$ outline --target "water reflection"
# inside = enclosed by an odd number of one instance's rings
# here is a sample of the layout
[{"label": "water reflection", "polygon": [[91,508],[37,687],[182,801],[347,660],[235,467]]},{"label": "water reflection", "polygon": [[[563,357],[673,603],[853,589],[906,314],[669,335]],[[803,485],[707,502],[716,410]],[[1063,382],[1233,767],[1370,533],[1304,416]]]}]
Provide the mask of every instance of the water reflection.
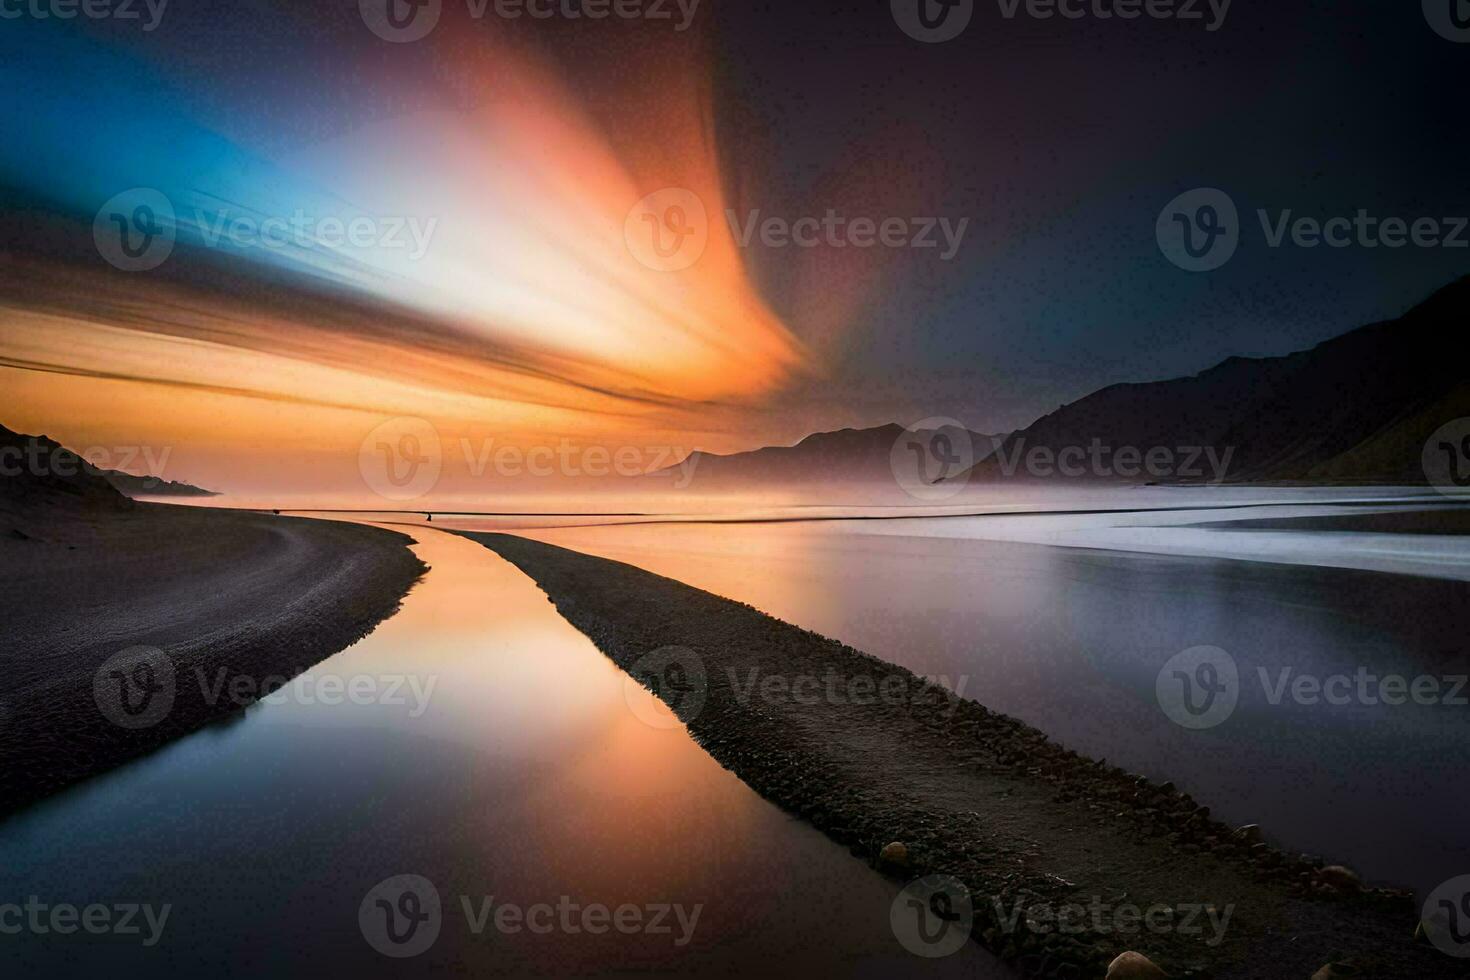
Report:
[{"label": "water reflection", "polygon": [[[138,902],[172,906],[164,939],[149,949],[123,936],[51,935],[2,936],[8,967],[22,975],[69,975],[92,969],[127,978],[168,973],[294,977],[447,974],[530,976],[668,974],[751,975],[776,964],[821,975],[998,975],[998,968],[973,945],[944,960],[921,960],[902,950],[887,923],[897,889],[819,833],[777,811],[707,757],[682,731],[650,728],[626,707],[623,675],[562,619],[522,573],[474,543],[435,531],[415,530],[418,553],[433,569],[397,615],[369,637],[229,725],[218,725],[10,819],[0,835],[0,903],[36,895],[51,903]],[[474,931],[461,902],[477,912],[491,895],[495,905],[591,904],[702,907],[691,940],[680,946],[678,925],[669,933]],[[359,925],[359,907],[374,884],[401,873],[428,878],[442,899],[443,919],[434,945],[412,961],[387,960],[368,945]]]},{"label": "water reflection", "polygon": [[[1446,695],[1470,668],[1463,632],[1470,588],[1462,581],[1218,558],[1119,552],[959,537],[964,521],[939,519],[812,524],[682,525],[520,531],[539,539],[627,562],[732,598],[928,675],[943,675],[968,697],[1034,724],[1067,745],[1157,778],[1173,779],[1231,822],[1260,823],[1280,846],[1353,864],[1373,881],[1431,888],[1452,868],[1470,868],[1470,844],[1461,825],[1470,805],[1470,787],[1450,761],[1470,753],[1470,717],[1464,704],[1306,703],[1279,694],[1281,678],[1371,675],[1441,678]],[[1173,655],[1200,644],[1221,647],[1235,659],[1243,683],[1235,713],[1215,729],[1196,731],[1177,726],[1162,712],[1155,687],[1160,670]],[[1466,538],[1400,542],[1404,555],[1423,544],[1470,566]],[[1035,519],[1029,533],[1065,535],[1070,518]],[[1310,546],[1351,551],[1351,541]]]}]

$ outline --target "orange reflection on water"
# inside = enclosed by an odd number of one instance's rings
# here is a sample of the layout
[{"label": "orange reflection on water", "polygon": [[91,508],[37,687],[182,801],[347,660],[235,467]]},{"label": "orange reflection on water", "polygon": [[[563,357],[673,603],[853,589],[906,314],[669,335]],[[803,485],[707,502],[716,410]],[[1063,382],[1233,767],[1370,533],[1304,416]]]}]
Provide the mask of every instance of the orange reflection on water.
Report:
[{"label": "orange reflection on water", "polygon": [[[671,896],[739,863],[739,853],[720,843],[748,838],[757,812],[769,807],[709,757],[678,727],[655,727],[640,719],[628,699],[648,695],[558,614],[532,580],[492,552],[467,539],[413,527],[417,554],[434,569],[391,622],[352,651],[354,670],[392,672],[406,669],[439,678],[432,710],[413,722],[416,733],[473,746],[483,754],[483,770],[473,777],[487,786],[512,780],[518,793],[485,819],[515,823],[521,841],[559,880],[576,881],[584,898],[615,902],[631,880],[652,880]],[[669,851],[668,842],[707,834],[710,847]]]},{"label": "orange reflection on water", "polygon": [[756,604],[761,610],[794,623],[840,611],[845,604],[842,591],[834,588],[822,546],[841,525],[816,523],[804,525],[670,524],[517,530],[521,535],[582,552],[631,564],[722,596]]}]

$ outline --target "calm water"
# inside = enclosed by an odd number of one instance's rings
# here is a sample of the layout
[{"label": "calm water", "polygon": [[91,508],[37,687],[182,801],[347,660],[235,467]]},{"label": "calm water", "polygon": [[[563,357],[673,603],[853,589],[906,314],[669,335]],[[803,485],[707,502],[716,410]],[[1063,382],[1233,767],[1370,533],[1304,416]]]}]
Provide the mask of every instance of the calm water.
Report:
[{"label": "calm water", "polygon": [[[1164,513],[738,524],[655,524],[520,531],[540,539],[631,563],[744,602],[925,674],[945,676],[976,701],[1033,723],[1066,745],[1160,779],[1170,778],[1233,823],[1259,822],[1281,846],[1348,863],[1373,880],[1424,889],[1470,869],[1470,836],[1463,832],[1470,796],[1462,762],[1470,753],[1470,687],[1456,691],[1470,667],[1463,630],[1470,607],[1470,541],[1445,536],[1200,530],[1179,525],[1238,518],[1362,512],[1363,507],[1289,506],[1233,511],[1208,509],[1216,501],[1175,491],[1145,498],[1202,508]],[[1199,645],[1225,650],[1238,672],[1238,704],[1215,728],[1191,729],[1173,723],[1161,707],[1158,680],[1170,658]],[[1384,704],[1375,680],[1390,675],[1436,678],[1440,695],[1436,704]],[[1323,682],[1345,675],[1353,684],[1345,705],[1279,691],[1304,674]],[[1303,492],[1231,493],[1228,504],[1301,497]],[[1359,670],[1367,674],[1371,703],[1357,695]],[[1103,507],[1139,499],[1137,495],[1085,501]],[[1384,491],[1345,494],[1354,500]],[[478,528],[507,522],[464,522]]]},{"label": "calm water", "polygon": [[[351,700],[324,683],[294,686],[235,721],[183,740],[155,755],[98,779],[0,824],[0,905],[36,897],[43,903],[170,906],[158,944],[144,948],[148,925],[139,936],[0,934],[5,975],[183,976],[626,975],[631,972],[757,976],[773,966],[852,976],[999,976],[993,962],[971,945],[943,960],[921,960],[901,948],[888,923],[897,889],[816,831],[783,815],[710,760],[681,729],[650,726],[631,708],[624,676],[559,616],[527,577],[477,544],[430,530],[417,530],[418,552],[433,568],[397,615],[366,640],[315,668],[309,676],[363,685]],[[404,873],[430,881],[442,904],[437,940],[415,960],[389,960],[370,948],[359,911],[375,884]],[[558,910],[550,931],[475,929],[461,899],[478,915],[490,896],[495,908],[626,906],[630,932],[588,933],[574,911],[567,929]],[[631,931],[635,914],[669,932]]]}]

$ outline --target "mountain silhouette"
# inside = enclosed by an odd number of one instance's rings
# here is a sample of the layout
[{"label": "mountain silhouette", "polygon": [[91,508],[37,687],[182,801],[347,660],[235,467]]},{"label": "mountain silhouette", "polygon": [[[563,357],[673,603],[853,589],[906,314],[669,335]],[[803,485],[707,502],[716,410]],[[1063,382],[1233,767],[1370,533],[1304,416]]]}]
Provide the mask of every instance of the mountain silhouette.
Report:
[{"label": "mountain silhouette", "polygon": [[[984,481],[1037,477],[1023,460],[1039,447],[1053,455],[1068,447],[1090,447],[1098,440],[1112,452],[1128,446],[1143,454],[1154,448],[1210,447],[1220,457],[1231,452],[1225,482],[1383,483],[1425,484],[1421,456],[1427,439],[1445,423],[1470,415],[1470,375],[1463,362],[1463,337],[1470,314],[1470,276],[1445,287],[1397,319],[1367,325],[1295,354],[1268,358],[1233,357],[1193,377],[1106,387],[1047,415],[1007,438],[999,451],[953,479]],[[1110,476],[1090,470],[1079,479],[1151,479],[1150,475]],[[1199,482],[1193,475],[1168,474],[1159,482]]]},{"label": "mountain silhouette", "polygon": [[[810,434],[793,446],[773,446],[726,455],[698,452],[692,454],[680,466],[694,465],[692,483],[696,488],[783,485],[805,485],[837,482],[894,484],[895,477],[890,460],[900,439],[908,430],[900,424],[893,423],[871,428],[853,428]],[[930,431],[948,433],[957,445],[970,444],[978,455],[989,450],[1000,438],[972,432],[957,426],[944,426]]]}]

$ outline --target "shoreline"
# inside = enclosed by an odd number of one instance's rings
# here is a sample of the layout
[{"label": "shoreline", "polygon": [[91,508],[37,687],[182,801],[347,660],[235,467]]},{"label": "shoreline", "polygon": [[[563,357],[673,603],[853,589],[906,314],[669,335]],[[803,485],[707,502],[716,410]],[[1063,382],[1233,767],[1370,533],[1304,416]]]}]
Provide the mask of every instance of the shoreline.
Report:
[{"label": "shoreline", "polygon": [[365,525],[137,502],[110,513],[42,511],[23,523],[25,532],[0,541],[0,603],[9,613],[0,649],[0,818],[230,716],[376,629],[426,571],[405,534]]},{"label": "shoreline", "polygon": [[[1419,910],[1408,893],[1367,887],[1314,859],[1285,855],[1262,842],[1259,831],[1226,828],[1189,796],[1062,748],[1034,728],[927,684],[910,672],[737,603],[631,566],[504,534],[457,532],[501,555],[536,581],[561,614],[621,668],[645,681],[669,678],[646,655],[672,647],[692,652],[692,662],[680,664],[683,693],[664,691],[693,737],[719,762],[779,807],[806,820],[874,866],[904,881],[942,873],[962,880],[975,901],[972,937],[1028,975],[1102,977],[1113,957],[1129,949],[1145,953],[1172,976],[1239,978],[1310,977],[1328,963],[1347,963],[1368,976],[1456,977],[1454,960],[1414,939]],[[1098,906],[1217,910],[1222,927],[1191,932],[1179,921],[1160,932],[1110,929],[1095,919],[1061,928],[1046,913]],[[894,689],[901,699],[821,695],[822,679],[837,677],[844,691]],[[903,842],[905,853],[879,858],[889,842]]]},{"label": "shoreline", "polygon": [[1350,514],[1342,515],[1252,519],[1230,522],[1210,522],[1193,525],[1202,528],[1226,530],[1258,530],[1315,531],[1442,536],[1462,536],[1470,534],[1470,511],[1460,506],[1416,511]]}]

